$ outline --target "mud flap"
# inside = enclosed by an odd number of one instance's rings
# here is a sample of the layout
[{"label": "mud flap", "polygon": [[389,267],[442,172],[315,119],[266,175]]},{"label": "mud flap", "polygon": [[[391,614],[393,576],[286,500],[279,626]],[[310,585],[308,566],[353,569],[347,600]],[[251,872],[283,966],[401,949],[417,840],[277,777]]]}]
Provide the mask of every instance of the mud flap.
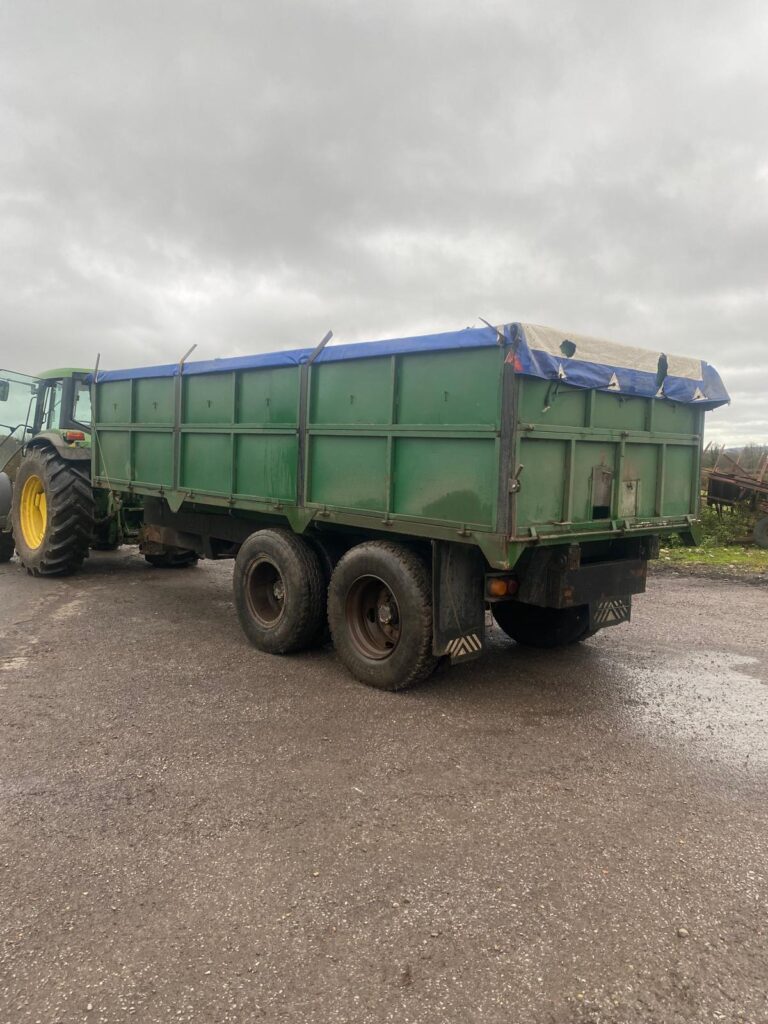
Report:
[{"label": "mud flap", "polygon": [[437,656],[449,655],[452,663],[467,661],[482,655],[485,629],[485,609],[484,596],[485,564],[478,550],[474,546],[438,541],[433,541],[433,653]]},{"label": "mud flap", "polygon": [[589,605],[590,615],[589,628],[591,632],[630,621],[631,611],[631,596],[615,598],[594,602]]}]

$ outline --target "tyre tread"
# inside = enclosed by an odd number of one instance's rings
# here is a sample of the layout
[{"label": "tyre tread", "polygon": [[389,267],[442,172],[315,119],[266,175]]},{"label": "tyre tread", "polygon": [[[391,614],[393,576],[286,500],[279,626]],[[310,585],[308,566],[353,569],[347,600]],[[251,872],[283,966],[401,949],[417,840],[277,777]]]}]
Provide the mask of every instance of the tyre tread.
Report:
[{"label": "tyre tread", "polygon": [[[241,624],[246,634],[254,645],[273,654],[291,654],[316,645],[320,636],[325,610],[325,584],[323,572],[318,554],[304,539],[283,528],[274,528],[253,533],[241,548],[236,561],[234,581],[236,605]],[[267,535],[286,548],[288,557],[292,558],[300,580],[305,584],[306,592],[294,607],[298,611],[290,628],[278,640],[267,635],[257,636],[255,631],[259,628],[253,622],[247,610],[247,603],[241,587],[241,574],[249,556],[249,542],[259,543],[253,539]]]},{"label": "tyre tread", "polygon": [[424,559],[416,552],[404,546],[388,540],[378,540],[365,542],[350,549],[338,562],[331,580],[330,590],[334,591],[334,579],[337,586],[351,558],[360,558],[368,551],[384,552],[400,565],[409,576],[417,591],[419,604],[424,613],[419,618],[418,624],[420,632],[416,643],[417,651],[416,656],[410,663],[407,670],[395,680],[384,683],[361,675],[355,663],[357,655],[349,647],[344,629],[337,623],[334,632],[334,622],[330,623],[337,654],[350,672],[362,681],[381,689],[396,691],[407,689],[421,683],[433,673],[438,661],[432,650],[433,633],[432,610],[432,588],[430,574]]},{"label": "tyre tread", "polygon": [[[16,549],[20,560],[30,574],[38,576],[66,576],[76,571],[88,555],[94,520],[94,501],[90,481],[87,476],[63,459],[55,450],[47,448],[32,448],[21,463],[14,488],[14,502],[13,506],[14,532],[17,538]],[[28,549],[24,543],[18,518],[18,503],[20,496],[19,476],[27,465],[32,465],[44,484],[48,509],[48,525],[40,549]]]}]

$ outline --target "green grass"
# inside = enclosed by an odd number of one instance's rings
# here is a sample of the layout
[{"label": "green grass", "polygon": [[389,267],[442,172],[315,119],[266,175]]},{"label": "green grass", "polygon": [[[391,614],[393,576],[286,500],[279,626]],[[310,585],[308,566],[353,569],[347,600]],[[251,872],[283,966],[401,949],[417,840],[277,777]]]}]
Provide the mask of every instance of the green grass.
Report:
[{"label": "green grass", "polygon": [[682,567],[706,567],[743,573],[761,573],[768,572],[768,550],[753,546],[749,547],[736,545],[720,546],[708,544],[698,548],[680,547],[662,548],[659,561],[663,565],[678,565]]},{"label": "green grass", "polygon": [[744,574],[768,572],[768,551],[751,544],[744,544],[745,539],[751,537],[756,515],[747,508],[739,507],[719,513],[714,509],[703,505],[700,515],[704,535],[702,545],[694,548],[686,547],[673,541],[670,547],[662,549],[660,559],[662,565],[675,565],[692,568],[699,567]]},{"label": "green grass", "polygon": [[678,565],[692,569],[698,567],[748,575],[752,572],[768,572],[768,551],[753,544],[743,544],[744,539],[752,537],[752,529],[755,523],[755,513],[746,508],[734,508],[721,514],[705,505],[701,509],[700,517],[703,530],[703,540],[700,548],[685,548],[679,543],[672,542],[670,548],[663,548],[658,561],[664,565]]}]

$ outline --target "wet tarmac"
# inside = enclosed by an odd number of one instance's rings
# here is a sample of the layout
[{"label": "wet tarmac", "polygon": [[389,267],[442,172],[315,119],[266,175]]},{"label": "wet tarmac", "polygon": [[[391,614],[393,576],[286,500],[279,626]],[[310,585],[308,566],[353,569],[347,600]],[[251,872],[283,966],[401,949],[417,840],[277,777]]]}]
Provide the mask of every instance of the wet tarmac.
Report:
[{"label": "wet tarmac", "polygon": [[439,673],[418,691],[382,694],[351,681],[329,649],[280,660],[250,649],[237,626],[230,595],[231,562],[180,571],[150,570],[132,550],[92,557],[82,575],[59,581],[31,580],[14,561],[0,570],[0,1024],[139,1021],[510,1022],[514,1024],[768,1022],[768,590],[732,582],[657,575],[635,606],[632,624],[605,631],[578,648],[554,652],[525,651],[495,631],[484,659]]}]

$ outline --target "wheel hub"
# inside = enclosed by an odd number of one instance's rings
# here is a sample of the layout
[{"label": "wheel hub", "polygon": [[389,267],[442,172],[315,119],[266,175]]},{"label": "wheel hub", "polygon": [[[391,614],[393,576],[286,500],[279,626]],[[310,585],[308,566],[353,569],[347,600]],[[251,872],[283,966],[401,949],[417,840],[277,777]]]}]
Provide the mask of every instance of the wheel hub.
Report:
[{"label": "wheel hub", "polygon": [[286,587],[278,568],[267,556],[254,560],[248,570],[246,588],[247,599],[252,615],[261,625],[270,628],[274,627],[284,612]]},{"label": "wheel hub", "polygon": [[389,658],[398,646],[401,634],[400,610],[395,597],[383,579],[373,576],[363,576],[354,582],[348,593],[346,604],[346,614],[350,637],[363,657],[378,661]]},{"label": "wheel hub", "polygon": [[386,625],[393,621],[393,610],[390,604],[386,603],[381,603],[378,608],[378,619],[380,623]]},{"label": "wheel hub", "polygon": [[19,506],[21,530],[25,544],[31,549],[36,549],[42,544],[47,526],[47,501],[43,481],[36,475],[30,475],[25,482],[21,493]]}]

